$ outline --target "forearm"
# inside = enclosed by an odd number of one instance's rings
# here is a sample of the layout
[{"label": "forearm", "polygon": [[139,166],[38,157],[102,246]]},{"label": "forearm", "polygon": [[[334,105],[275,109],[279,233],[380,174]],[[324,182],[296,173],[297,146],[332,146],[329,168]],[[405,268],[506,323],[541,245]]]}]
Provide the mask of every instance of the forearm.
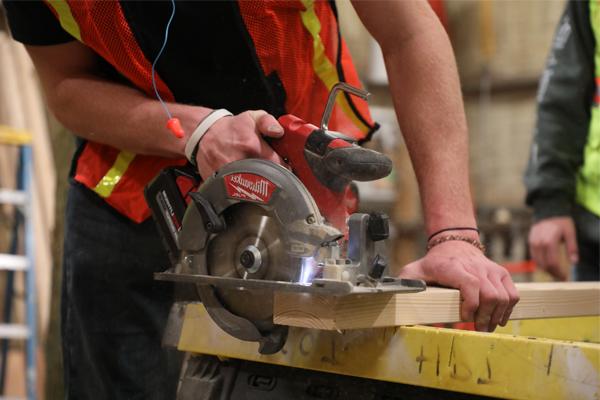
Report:
[{"label": "forearm", "polygon": [[[183,157],[186,138],[178,139],[165,128],[167,117],[158,101],[133,88],[99,78],[92,75],[83,74],[64,79],[46,89],[49,106],[58,119],[67,127],[81,137],[135,153],[171,157]],[[210,110],[205,108],[178,104],[168,104],[170,112],[180,120],[187,137],[191,134],[199,122]]]},{"label": "forearm", "polygon": [[390,44],[383,48],[393,98],[400,125],[412,160],[419,184],[427,232],[430,234],[440,229],[457,226],[476,226],[469,184],[468,159],[468,136],[457,72],[449,40],[437,21],[431,21],[428,25],[424,26],[415,34],[403,41]]},{"label": "forearm", "polygon": [[[83,44],[74,41],[62,44],[49,46],[26,46],[40,78],[50,109],[65,126],[83,138],[139,154],[156,155],[168,157],[182,157],[187,137],[176,139],[166,128],[167,116],[157,100],[136,89],[104,78],[98,56]],[[199,122],[210,110],[204,108],[177,104],[168,104],[169,110],[174,116],[178,117],[187,136],[191,134]]]}]

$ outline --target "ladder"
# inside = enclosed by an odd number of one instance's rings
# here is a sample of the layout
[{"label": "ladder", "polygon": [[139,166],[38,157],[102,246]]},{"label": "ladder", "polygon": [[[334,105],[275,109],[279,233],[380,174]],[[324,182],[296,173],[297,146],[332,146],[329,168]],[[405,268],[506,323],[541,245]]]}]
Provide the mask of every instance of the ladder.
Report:
[{"label": "ladder", "polygon": [[[21,213],[20,221],[24,231],[24,255],[10,254],[0,254],[0,273],[6,273],[7,291],[11,292],[15,273],[24,273],[25,324],[11,323],[11,314],[12,298],[7,297],[4,319],[0,325],[0,338],[2,342],[2,358],[1,363],[0,389],[4,391],[8,351],[8,340],[24,340],[26,345],[26,371],[25,379],[27,400],[36,400],[37,368],[37,323],[34,245],[34,233],[32,223],[33,173],[32,168],[33,159],[31,145],[31,135],[26,132],[5,127],[0,125],[0,144],[19,146],[19,159],[20,167],[17,190],[4,189],[0,188],[0,204],[10,204],[16,207],[16,214]],[[15,254],[18,246],[16,246],[17,236],[13,238],[13,251]],[[0,392],[0,400],[9,398],[2,397]],[[16,219],[16,225],[20,219]],[[14,234],[18,232],[16,228]]]}]

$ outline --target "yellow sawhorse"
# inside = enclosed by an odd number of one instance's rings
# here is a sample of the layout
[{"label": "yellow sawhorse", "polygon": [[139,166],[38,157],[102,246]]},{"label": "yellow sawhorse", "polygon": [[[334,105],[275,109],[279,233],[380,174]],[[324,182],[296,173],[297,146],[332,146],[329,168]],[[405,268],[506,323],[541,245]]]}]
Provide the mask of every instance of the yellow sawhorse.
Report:
[{"label": "yellow sawhorse", "polygon": [[[412,326],[336,332],[291,327],[285,347],[278,353],[269,356],[258,354],[258,344],[238,340],[225,333],[213,322],[202,305],[194,303],[187,305],[178,347],[181,351],[226,357],[399,383],[493,397],[517,399],[600,399],[600,317],[584,317],[512,322],[499,333],[483,333],[425,326]],[[542,338],[543,334],[556,335],[554,339]]]}]

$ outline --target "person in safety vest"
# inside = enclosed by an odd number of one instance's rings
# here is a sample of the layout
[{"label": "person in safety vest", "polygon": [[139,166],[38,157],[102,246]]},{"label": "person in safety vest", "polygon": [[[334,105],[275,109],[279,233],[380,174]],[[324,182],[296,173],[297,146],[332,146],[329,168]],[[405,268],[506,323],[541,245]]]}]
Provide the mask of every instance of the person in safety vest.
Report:
[{"label": "person in safety vest", "polygon": [[526,202],[534,209],[534,222],[529,235],[530,252],[535,263],[561,281],[567,279],[567,274],[561,267],[561,246],[565,246],[569,260],[574,266],[574,276],[577,281],[600,280],[600,112],[598,107],[600,74],[600,47],[596,45],[600,39],[600,3],[596,0],[584,1],[570,1],[559,24],[546,68],[541,78],[538,96],[537,120],[531,154],[525,177],[527,192]]},{"label": "person in safety vest", "polygon": [[[154,399],[173,398],[181,359],[159,346],[171,300],[172,286],[153,281],[151,273],[163,270],[169,262],[143,199],[143,187],[165,166],[186,164],[185,149],[189,137],[208,115],[219,116],[205,133],[191,160],[204,178],[231,161],[252,157],[282,162],[263,138],[281,136],[284,132],[275,118],[287,112],[318,125],[328,91],[338,81],[360,84],[338,26],[336,4],[332,1],[299,0],[293,1],[145,2],[60,0],[29,2],[3,1],[13,37],[25,44],[39,75],[49,107],[58,119],[79,137],[79,148],[74,157],[66,216],[66,224],[62,326],[67,398],[135,398]],[[480,247],[469,187],[467,131],[456,68],[447,34],[425,0],[407,1],[354,1],[356,12],[383,49],[397,115],[416,170],[431,249],[422,258],[395,272],[400,276],[461,289],[461,319],[475,321],[477,330],[490,331],[506,323],[519,296],[507,271],[485,257]],[[375,127],[364,101],[339,95],[329,127],[360,139],[368,137]],[[158,96],[165,101],[172,130],[184,137],[177,138],[165,128],[166,114]]]}]

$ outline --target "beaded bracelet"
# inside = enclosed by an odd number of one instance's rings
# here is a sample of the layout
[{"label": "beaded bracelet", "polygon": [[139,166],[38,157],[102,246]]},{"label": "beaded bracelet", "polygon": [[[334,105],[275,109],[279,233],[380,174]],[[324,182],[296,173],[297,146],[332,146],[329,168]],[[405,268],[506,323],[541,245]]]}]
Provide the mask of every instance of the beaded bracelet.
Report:
[{"label": "beaded bracelet", "polygon": [[477,248],[485,254],[486,249],[484,245],[478,240],[464,236],[456,235],[446,235],[448,236],[443,236],[436,239],[427,244],[427,251],[436,246],[442,243],[449,241],[463,241],[468,243],[472,245]]},{"label": "beaded bracelet", "polygon": [[450,228],[445,228],[437,231],[430,235],[427,240],[428,242],[434,237],[441,233],[449,231],[460,230],[470,230],[475,231],[479,234],[480,232],[478,228],[474,227],[448,227]]}]

